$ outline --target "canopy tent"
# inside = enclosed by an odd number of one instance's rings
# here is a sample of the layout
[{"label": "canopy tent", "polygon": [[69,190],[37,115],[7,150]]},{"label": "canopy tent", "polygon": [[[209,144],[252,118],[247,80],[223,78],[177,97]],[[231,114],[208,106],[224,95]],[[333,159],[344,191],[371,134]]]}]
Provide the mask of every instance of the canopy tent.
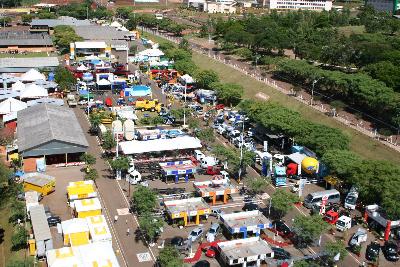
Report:
[{"label": "canopy tent", "polygon": [[134,141],[119,142],[119,149],[126,155],[153,152],[171,151],[175,150],[194,149],[201,148],[202,146],[200,140],[194,137],[186,136],[179,137],[168,139],[159,139],[144,141],[132,140]]},{"label": "canopy tent", "polygon": [[111,82],[105,79],[100,79],[97,83],[98,86],[110,86],[111,84]]},{"label": "canopy tent", "polygon": [[0,114],[6,114],[19,111],[24,109],[27,108],[27,104],[26,103],[16,99],[12,98],[9,98],[4,101],[0,103]]},{"label": "canopy tent", "polygon": [[46,80],[46,79],[45,75],[42,74],[38,71],[34,69],[30,69],[29,71],[25,73],[21,76],[21,80],[26,82],[40,80]]},{"label": "canopy tent", "polygon": [[125,88],[124,92],[124,96],[140,97],[147,96],[151,96],[152,94],[152,92],[151,87],[143,85],[136,85],[136,86]]},{"label": "canopy tent", "polygon": [[24,90],[25,88],[25,84],[20,81],[18,81],[14,83],[11,88],[13,92],[14,91],[19,92]]},{"label": "canopy tent", "polygon": [[33,83],[37,85],[38,85],[46,89],[51,88],[57,88],[58,86],[58,84],[57,83],[53,81],[38,80]]},{"label": "canopy tent", "polygon": [[44,88],[36,84],[30,84],[26,86],[26,88],[21,92],[20,97],[20,99],[27,98],[35,98],[48,97],[48,91]]},{"label": "canopy tent", "polygon": [[100,60],[97,56],[93,55],[88,55],[90,56],[86,56],[85,59],[86,60]]},{"label": "canopy tent", "polygon": [[3,85],[3,89],[7,89],[7,84],[11,83],[15,83],[15,82],[19,81],[19,78],[11,75],[10,74],[2,73],[0,77],[0,83],[4,84]]},{"label": "canopy tent", "polygon": [[190,75],[186,74],[180,77],[180,79],[184,81],[186,84],[191,84],[195,82],[194,80]]},{"label": "canopy tent", "polygon": [[129,31],[126,27],[122,26],[123,27],[120,27],[116,30],[123,31]]},{"label": "canopy tent", "polygon": [[123,26],[119,23],[120,22],[115,21],[111,23],[110,26],[112,27],[119,28]]},{"label": "canopy tent", "polygon": [[0,90],[0,101],[6,99],[10,98],[11,97],[18,97],[20,96],[20,92],[18,92],[7,90]]},{"label": "canopy tent", "polygon": [[147,49],[142,51],[137,54],[140,56],[157,57],[163,56],[165,54],[159,49],[155,49],[151,48],[153,49]]},{"label": "canopy tent", "polygon": [[82,64],[83,65],[78,66],[77,69],[79,71],[86,71],[89,69],[87,67]]}]

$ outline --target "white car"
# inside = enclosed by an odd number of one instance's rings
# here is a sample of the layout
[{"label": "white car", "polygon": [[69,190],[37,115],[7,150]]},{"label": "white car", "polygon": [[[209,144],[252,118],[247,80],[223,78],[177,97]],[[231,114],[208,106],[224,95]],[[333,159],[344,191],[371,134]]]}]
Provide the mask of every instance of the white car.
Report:
[{"label": "white car", "polygon": [[193,229],[190,233],[188,237],[189,240],[191,240],[191,242],[194,242],[200,239],[201,235],[202,236],[204,231],[203,230],[201,227],[196,227],[198,228]]}]

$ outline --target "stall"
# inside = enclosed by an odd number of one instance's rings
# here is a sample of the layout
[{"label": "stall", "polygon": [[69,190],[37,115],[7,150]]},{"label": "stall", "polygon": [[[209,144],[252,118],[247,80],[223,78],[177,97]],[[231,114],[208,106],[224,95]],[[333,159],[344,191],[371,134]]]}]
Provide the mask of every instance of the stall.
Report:
[{"label": "stall", "polygon": [[268,243],[264,240],[258,237],[254,237],[245,239],[238,240],[234,240],[223,242],[218,243],[217,248],[220,253],[221,259],[227,266],[260,266],[262,261],[264,261],[269,258],[271,259],[274,257],[274,253]]},{"label": "stall", "polygon": [[165,201],[164,204],[168,215],[171,220],[174,221],[178,219],[183,219],[183,226],[196,225],[200,224],[202,217],[207,218],[211,211],[209,207],[202,198],[190,198],[188,199],[175,200]]},{"label": "stall", "polygon": [[186,183],[187,182],[189,181],[189,177],[194,179],[194,173],[196,173],[197,165],[195,164],[190,160],[183,160],[185,161],[163,162],[159,163],[159,164],[161,168],[163,177],[166,183],[168,182],[168,178],[170,177],[174,178],[176,184],[177,183],[178,183],[180,178],[184,178]]},{"label": "stall", "polygon": [[89,228],[90,236],[92,242],[103,242],[109,244],[111,248],[112,246],[112,236],[104,215],[97,215],[99,216],[94,216],[86,217],[86,221]]},{"label": "stall", "polygon": [[25,192],[30,191],[35,191],[42,194],[43,196],[47,195],[55,190],[55,184],[56,180],[55,177],[47,175],[40,173],[35,172],[33,173],[28,173],[21,176],[21,180],[23,181],[23,185],[24,189]]},{"label": "stall", "polygon": [[194,187],[198,195],[199,195],[203,198],[211,199],[212,205],[216,205],[217,198],[222,197],[222,201],[225,205],[227,203],[230,195],[239,192],[237,187],[229,183],[229,179],[228,181],[221,176],[215,176],[213,180],[202,182],[195,182]]},{"label": "stall", "polygon": [[243,233],[243,238],[247,238],[249,234],[255,234],[255,236],[259,236],[261,230],[269,228],[271,223],[259,210],[252,210],[254,211],[249,211],[227,214],[222,214],[220,217],[221,222],[222,222],[229,234],[233,236],[239,234]]},{"label": "stall", "polygon": [[84,181],[70,182],[68,186],[67,187],[67,192],[68,200],[71,201],[75,200],[82,199],[97,197],[97,192],[95,191],[94,182],[91,180],[86,180],[88,181]]},{"label": "stall", "polygon": [[85,218],[91,216],[101,215],[102,211],[102,208],[100,202],[98,198],[89,198],[91,199],[86,199],[76,200],[72,202],[72,206],[74,207],[75,217],[80,218]]},{"label": "stall", "polygon": [[40,258],[44,257],[46,255],[46,251],[53,249],[53,241],[52,237],[43,205],[38,205],[30,207],[29,213],[33,230],[34,239],[29,240],[31,254],[36,254],[37,257]]},{"label": "stall", "polygon": [[87,223],[85,219],[78,218],[74,218],[69,220],[63,221],[61,223],[62,232],[63,234],[64,246],[78,246],[82,245],[89,244],[89,229]]}]

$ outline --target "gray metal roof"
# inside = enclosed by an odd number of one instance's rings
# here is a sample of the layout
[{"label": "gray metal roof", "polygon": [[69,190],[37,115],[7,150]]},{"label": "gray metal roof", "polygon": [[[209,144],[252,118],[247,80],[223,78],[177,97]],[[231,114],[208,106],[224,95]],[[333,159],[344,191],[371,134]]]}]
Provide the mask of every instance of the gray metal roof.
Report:
[{"label": "gray metal roof", "polygon": [[108,26],[92,25],[88,26],[74,26],[74,27],[76,34],[80,36],[86,40],[104,40],[102,41],[111,40],[123,40],[125,39],[125,35],[130,32],[118,31],[116,28]]},{"label": "gray metal roof", "polygon": [[0,46],[28,46],[26,45],[33,46],[52,46],[53,44],[52,40],[48,34],[47,33],[43,33],[33,34],[28,31],[2,31],[4,32],[0,32]]},{"label": "gray metal roof", "polygon": [[0,58],[0,69],[3,68],[39,68],[52,67],[56,67],[60,64],[57,57],[34,57],[32,58]]},{"label": "gray metal roof", "polygon": [[38,206],[34,206],[30,207],[30,214],[33,230],[34,235],[36,241],[43,241],[47,240],[52,239],[52,238],[50,230],[45,213],[44,206],[42,205],[36,205]]},{"label": "gray metal roof", "polygon": [[18,119],[18,129],[17,134],[19,151],[22,152],[34,148],[52,141],[58,141],[80,146],[84,147],[88,147],[88,143],[81,127],[73,111],[68,108],[45,103],[33,106],[23,110],[19,111],[17,115]]},{"label": "gray metal roof", "polygon": [[75,26],[82,25],[90,25],[90,21],[88,20],[79,20],[75,18],[71,17],[60,17],[57,19],[33,19],[31,23],[31,27],[40,26],[46,26],[50,28],[53,28],[57,26],[63,25],[72,26],[77,25]]}]

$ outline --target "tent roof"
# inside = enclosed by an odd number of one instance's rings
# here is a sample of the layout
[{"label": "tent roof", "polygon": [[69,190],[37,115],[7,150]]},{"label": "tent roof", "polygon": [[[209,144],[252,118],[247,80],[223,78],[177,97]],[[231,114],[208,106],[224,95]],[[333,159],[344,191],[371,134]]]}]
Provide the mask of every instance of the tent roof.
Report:
[{"label": "tent roof", "polygon": [[113,22],[109,25],[112,27],[117,27],[115,28],[122,27],[122,25],[118,22],[116,21]]},{"label": "tent roof", "polygon": [[27,108],[27,104],[26,103],[16,99],[12,98],[9,98],[4,101],[0,103],[0,114],[6,114],[19,111],[24,109]]},{"label": "tent roof", "polygon": [[74,218],[69,220],[63,221],[61,222],[62,230],[64,235],[67,234],[85,232],[89,232],[89,228],[85,219],[81,218]]},{"label": "tent roof", "polygon": [[185,136],[178,137],[169,139],[160,139],[144,141],[133,140],[133,141],[120,142],[119,147],[125,155],[145,153],[148,152],[156,152],[176,150],[191,149],[201,148],[202,146],[200,140],[194,137]]},{"label": "tent roof", "polygon": [[102,79],[98,81],[97,84],[99,86],[107,86],[111,85],[111,82],[105,79]]},{"label": "tent roof", "polygon": [[299,165],[301,165],[302,162],[305,157],[307,157],[307,155],[297,152],[289,155],[288,154],[288,158],[292,161]]},{"label": "tent roof", "polygon": [[20,81],[15,82],[13,85],[12,83],[12,88],[10,88],[14,91],[23,91],[25,88],[25,84],[24,84]]},{"label": "tent roof", "polygon": [[42,80],[46,80],[45,76],[38,71],[34,69],[31,69],[25,73],[21,76],[21,80],[24,81],[31,81]]},{"label": "tent roof", "polygon": [[153,49],[147,49],[140,52],[138,54],[142,56],[157,57],[162,56],[165,54],[159,49],[155,49],[151,48]]},{"label": "tent roof", "polygon": [[77,70],[81,71],[85,71],[89,69],[88,68],[82,64],[83,65],[78,66],[77,69]]},{"label": "tent roof", "polygon": [[48,93],[46,89],[36,84],[30,84],[25,87],[25,89],[21,92],[20,96],[21,100],[23,98],[34,98],[47,97],[48,95]]},{"label": "tent roof", "polygon": [[180,78],[186,82],[187,83],[194,83],[194,80],[190,75],[186,74],[180,77]]}]

